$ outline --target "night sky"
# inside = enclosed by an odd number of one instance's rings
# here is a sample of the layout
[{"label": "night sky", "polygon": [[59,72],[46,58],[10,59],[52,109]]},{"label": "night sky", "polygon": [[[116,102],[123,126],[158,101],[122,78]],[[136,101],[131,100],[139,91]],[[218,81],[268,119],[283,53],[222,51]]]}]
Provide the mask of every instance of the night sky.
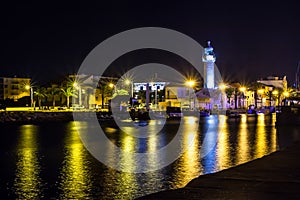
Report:
[{"label": "night sky", "polygon": [[217,65],[226,80],[235,79],[242,81],[249,81],[272,75],[282,76],[286,75],[290,84],[294,83],[297,66],[300,59],[300,8],[294,4],[283,1],[279,3],[255,3],[248,1],[242,1],[236,3],[209,1],[205,3],[191,3],[187,1],[174,1],[168,2],[142,1],[138,3],[131,1],[113,2],[100,4],[43,4],[39,5],[26,3],[18,4],[2,5],[0,15],[1,28],[0,33],[0,76],[7,76],[32,77],[34,81],[43,83],[51,81],[70,73],[76,73],[85,56],[97,45],[110,36],[129,29],[148,26],[163,27],[179,31],[191,37],[204,46],[207,40],[211,40],[217,56]]}]

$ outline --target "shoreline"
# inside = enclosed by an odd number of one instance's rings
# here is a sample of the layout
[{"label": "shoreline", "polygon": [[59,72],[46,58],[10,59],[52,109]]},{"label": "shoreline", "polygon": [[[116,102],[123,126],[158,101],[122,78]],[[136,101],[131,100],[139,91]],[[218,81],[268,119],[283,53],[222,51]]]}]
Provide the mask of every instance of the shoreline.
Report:
[{"label": "shoreline", "polygon": [[0,125],[3,124],[10,123],[8,124],[19,123],[32,123],[53,122],[61,122],[74,121],[73,116],[74,113],[78,113],[83,120],[95,115],[96,114],[98,119],[101,120],[105,120],[112,119],[112,114],[109,112],[102,112],[80,111],[3,111],[5,112],[0,112]]},{"label": "shoreline", "polygon": [[228,169],[211,174],[202,175],[192,180],[184,187],[179,189],[163,191],[138,198],[142,200],[151,199],[300,199],[300,147],[300,142],[299,140],[290,146],[278,151],[274,152],[269,155],[263,157]]}]

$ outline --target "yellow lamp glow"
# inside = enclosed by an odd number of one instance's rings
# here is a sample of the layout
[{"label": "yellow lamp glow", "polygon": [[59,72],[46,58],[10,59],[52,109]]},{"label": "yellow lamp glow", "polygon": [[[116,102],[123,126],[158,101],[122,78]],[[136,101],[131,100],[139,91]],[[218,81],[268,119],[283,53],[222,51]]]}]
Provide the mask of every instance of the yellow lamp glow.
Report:
[{"label": "yellow lamp glow", "polygon": [[258,94],[263,94],[264,92],[264,90],[263,89],[259,89],[257,90]]},{"label": "yellow lamp glow", "polygon": [[275,90],[271,93],[274,95],[278,95],[280,93],[276,90]]},{"label": "yellow lamp glow", "polygon": [[125,82],[126,85],[128,85],[132,82],[128,79],[126,79]]},{"label": "yellow lamp glow", "polygon": [[246,88],[245,87],[241,87],[238,89],[242,92],[245,92],[246,90]]},{"label": "yellow lamp glow", "polygon": [[219,89],[221,90],[225,90],[226,89],[226,85],[224,83],[220,83],[222,84],[219,84]]},{"label": "yellow lamp glow", "polygon": [[284,93],[283,91],[283,95],[286,97],[290,96],[289,95],[289,92],[285,91]]},{"label": "yellow lamp glow", "polygon": [[113,83],[109,83],[109,87],[112,88],[114,87],[114,84]]},{"label": "yellow lamp glow", "polygon": [[190,87],[194,86],[195,85],[195,81],[191,80],[190,80],[186,82],[186,85]]}]

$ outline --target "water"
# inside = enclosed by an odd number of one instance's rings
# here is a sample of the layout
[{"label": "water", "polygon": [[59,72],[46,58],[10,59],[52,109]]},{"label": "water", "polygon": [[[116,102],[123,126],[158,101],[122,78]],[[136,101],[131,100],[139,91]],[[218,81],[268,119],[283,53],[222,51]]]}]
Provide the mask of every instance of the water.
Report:
[{"label": "water", "polygon": [[[298,128],[286,127],[279,130],[275,128],[275,116],[267,116],[261,115],[256,119],[251,119],[244,116],[240,119],[228,119],[224,116],[211,116],[197,121],[192,117],[184,117],[184,131],[179,148],[185,151],[174,163],[160,170],[147,173],[128,173],[117,171],[102,164],[90,154],[82,143],[77,132],[74,122],[62,123],[47,123],[36,125],[29,124],[19,125],[1,125],[0,129],[2,137],[0,142],[1,170],[0,175],[1,199],[85,199],[89,198],[98,199],[132,199],[155,192],[183,187],[191,180],[203,174],[212,173],[238,165],[271,153],[290,144],[295,140],[300,140]],[[173,139],[176,125],[170,122],[160,134],[153,134],[147,139],[139,140],[113,127],[103,125],[107,135],[113,143],[128,152],[150,152],[167,144]],[[120,166],[127,168],[135,168],[138,164],[133,154],[127,154],[123,159],[122,154]],[[201,155],[205,146],[202,142],[207,135],[207,142],[213,145],[212,151],[207,152],[206,156]],[[107,159],[114,161],[115,156],[111,149],[107,149]],[[157,162],[160,158],[150,157],[149,164]],[[80,122],[79,127],[84,128],[86,122]],[[222,119],[226,120],[224,124],[219,124]],[[155,126],[155,122],[151,122],[151,126]],[[194,129],[198,123],[200,128]],[[207,128],[209,126],[214,128],[211,130]],[[194,141],[189,145],[190,141]]]}]

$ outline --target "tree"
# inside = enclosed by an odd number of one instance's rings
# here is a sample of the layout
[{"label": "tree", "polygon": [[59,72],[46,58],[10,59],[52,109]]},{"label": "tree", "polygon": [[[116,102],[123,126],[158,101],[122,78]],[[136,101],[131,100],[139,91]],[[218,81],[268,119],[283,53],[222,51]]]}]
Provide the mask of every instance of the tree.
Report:
[{"label": "tree", "polygon": [[101,81],[99,85],[98,86],[98,87],[100,91],[101,97],[101,106],[103,109],[104,105],[105,97],[112,96],[112,94],[113,88],[109,86],[108,82],[105,81]]},{"label": "tree", "polygon": [[67,108],[70,108],[70,97],[77,97],[77,92],[78,91],[74,90],[74,88],[70,86],[66,86],[65,88],[61,88],[61,90],[62,94],[66,97],[67,101]]},{"label": "tree", "polygon": [[41,87],[37,87],[34,93],[37,98],[39,107],[41,110],[41,105],[42,107],[41,103],[43,99],[47,96],[46,89],[47,88]]},{"label": "tree", "polygon": [[254,93],[254,101],[255,107],[257,107],[258,101],[258,93],[257,91],[262,88],[263,84],[255,81],[256,82],[252,82],[250,85],[250,89],[248,90],[252,90]]},{"label": "tree", "polygon": [[49,95],[52,99],[52,105],[54,109],[55,107],[55,97],[61,93],[61,90],[59,88],[55,87],[51,87],[51,88],[48,92],[48,97]]},{"label": "tree", "polygon": [[228,100],[229,105],[230,104],[231,98],[235,90],[234,88],[230,87],[229,87],[225,89],[226,96]]}]

